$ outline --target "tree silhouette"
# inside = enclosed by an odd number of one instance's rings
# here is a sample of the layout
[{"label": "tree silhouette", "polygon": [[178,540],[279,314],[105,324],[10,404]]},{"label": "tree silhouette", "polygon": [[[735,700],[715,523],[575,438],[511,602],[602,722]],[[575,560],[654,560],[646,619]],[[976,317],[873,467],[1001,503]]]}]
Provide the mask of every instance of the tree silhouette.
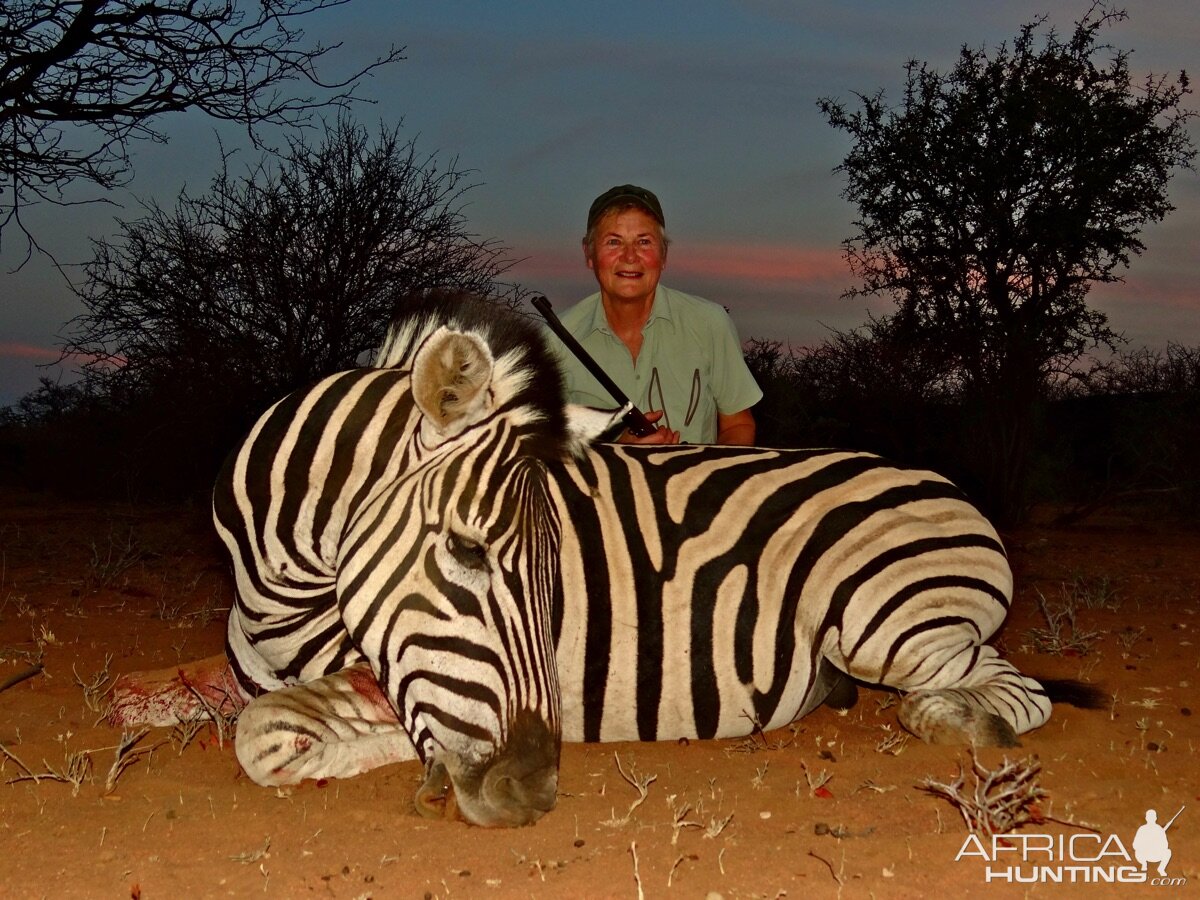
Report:
[{"label": "tree silhouette", "polygon": [[[315,68],[319,59],[338,46],[303,46],[304,34],[296,22],[313,13],[346,4],[349,0],[42,0],[8,0],[0,12],[0,189],[4,207],[0,231],[15,223],[33,248],[33,237],[20,222],[21,208],[39,201],[62,202],[65,187],[80,180],[107,191],[126,182],[131,174],[130,143],[139,140],[166,141],[154,122],[164,114],[196,108],[217,119],[244,123],[255,137],[257,125],[293,125],[306,121],[316,108],[345,107],[362,75],[401,57],[397,48],[341,81],[323,82]],[[291,95],[283,90],[295,82],[323,95]]]},{"label": "tree silhouette", "polygon": [[401,139],[398,128],[381,130],[373,140],[364,128],[343,119],[330,127],[319,145],[296,137],[278,163],[265,159],[239,178],[223,167],[204,196],[181,195],[172,210],[149,204],[144,218],[121,222],[118,239],[97,241],[78,293],[87,310],[69,325],[71,336],[64,352],[89,361],[84,368],[90,389],[116,409],[135,410],[141,429],[174,432],[190,445],[211,441],[207,461],[217,458],[264,408],[291,390],[360,363],[380,344],[395,304],[414,291],[437,287],[517,300],[518,291],[497,281],[508,265],[503,247],[470,234],[461,210],[469,174],[417,153],[414,141]]},{"label": "tree silhouette", "polygon": [[1118,341],[1104,314],[1087,306],[1086,297],[1092,283],[1121,281],[1120,273],[1143,248],[1138,236],[1145,223],[1160,220],[1171,210],[1166,187],[1175,167],[1190,167],[1195,154],[1185,128],[1194,114],[1180,106],[1189,89],[1185,72],[1175,79],[1152,75],[1135,85],[1127,52],[1097,43],[1099,31],[1127,16],[1096,5],[1065,40],[1050,28],[1038,42],[1045,18],[1023,26],[1014,40],[990,52],[965,46],[948,74],[910,60],[900,107],[889,108],[881,93],[858,97],[862,108],[851,113],[841,102],[823,98],[818,105],[832,126],[849,133],[853,146],[838,170],[848,178],[844,195],[858,207],[857,233],[844,242],[846,257],[860,285],[849,294],[891,294],[898,306],[895,326],[945,349],[981,419],[979,438],[991,461],[984,479],[990,505],[1004,518],[1015,518],[1022,510],[1035,405],[1049,375],[1076,360],[1086,348]]}]

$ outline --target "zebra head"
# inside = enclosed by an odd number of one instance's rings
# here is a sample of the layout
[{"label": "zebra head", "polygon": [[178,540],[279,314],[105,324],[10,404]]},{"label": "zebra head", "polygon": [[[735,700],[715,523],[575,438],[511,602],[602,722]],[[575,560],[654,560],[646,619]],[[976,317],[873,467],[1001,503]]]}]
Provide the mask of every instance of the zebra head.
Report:
[{"label": "zebra head", "polygon": [[420,420],[412,432],[412,465],[351,524],[338,577],[343,620],[373,668],[426,767],[428,781],[417,795],[420,812],[445,781],[461,816],[478,825],[510,826],[531,823],[554,806],[561,738],[560,697],[551,620],[558,567],[560,524],[548,491],[545,461],[570,451],[575,442],[611,423],[611,416],[590,417],[581,430],[569,420],[557,369],[535,328],[502,317],[494,306],[481,310],[459,305],[449,320],[394,326],[380,354],[380,365],[411,369],[412,398]]}]

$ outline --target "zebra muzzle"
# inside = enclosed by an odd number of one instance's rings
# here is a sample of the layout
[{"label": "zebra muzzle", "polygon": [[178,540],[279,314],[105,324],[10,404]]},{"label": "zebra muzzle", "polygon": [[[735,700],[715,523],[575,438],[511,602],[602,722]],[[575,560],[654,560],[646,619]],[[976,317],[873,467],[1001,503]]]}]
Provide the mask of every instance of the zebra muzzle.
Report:
[{"label": "zebra muzzle", "polygon": [[490,757],[478,762],[466,763],[453,753],[444,753],[428,762],[424,781],[416,793],[415,808],[425,818],[457,820],[484,827],[517,827],[534,823],[556,805],[560,738],[536,715],[521,712],[510,725],[507,741]]},{"label": "zebra muzzle", "polygon": [[505,811],[511,819],[502,824],[531,824],[555,806],[557,793],[557,765],[526,766],[519,762],[506,761],[488,771],[483,784],[482,795],[493,808]]}]

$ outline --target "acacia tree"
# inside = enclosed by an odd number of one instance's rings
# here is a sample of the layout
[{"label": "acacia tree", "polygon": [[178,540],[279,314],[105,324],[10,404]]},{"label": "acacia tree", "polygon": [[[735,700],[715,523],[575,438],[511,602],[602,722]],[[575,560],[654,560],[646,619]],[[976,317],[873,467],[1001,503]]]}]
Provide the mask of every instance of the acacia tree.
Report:
[{"label": "acacia tree", "polygon": [[[0,9],[0,191],[5,210],[0,220],[0,233],[14,222],[32,242],[19,217],[22,207],[38,201],[62,202],[64,187],[80,180],[107,191],[126,182],[131,174],[130,147],[135,140],[165,141],[155,122],[165,113],[197,109],[215,118],[242,123],[252,130],[263,124],[293,125],[306,121],[315,109],[331,106],[344,108],[362,75],[401,56],[397,48],[341,81],[324,82],[315,70],[317,61],[338,46],[303,45],[304,33],[296,22],[312,13],[346,4],[345,0],[8,0]],[[306,85],[298,96],[284,91],[292,84]],[[319,96],[302,93],[315,88]]]},{"label": "acacia tree", "polygon": [[1086,305],[1090,285],[1121,280],[1120,273],[1143,248],[1139,231],[1172,210],[1166,187],[1174,168],[1191,166],[1195,153],[1185,129],[1193,113],[1180,106],[1189,89],[1185,72],[1175,79],[1151,75],[1135,84],[1128,52],[1098,44],[1099,31],[1127,15],[1094,6],[1065,40],[1041,19],[1024,26],[1014,40],[990,52],[965,46],[948,74],[909,61],[902,102],[889,108],[881,92],[858,98],[862,107],[851,113],[841,102],[823,98],[818,105],[832,126],[849,133],[853,147],[837,170],[848,178],[844,196],[858,207],[857,232],[842,244],[852,272],[862,283],[848,294],[891,294],[898,328],[944,347],[983,418],[980,434],[991,460],[983,479],[990,503],[1002,517],[1014,518],[1022,509],[1035,405],[1049,375],[1077,359],[1086,348],[1118,341],[1104,314]]},{"label": "acacia tree", "polygon": [[265,159],[238,178],[225,165],[203,197],[181,194],[171,210],[149,203],[144,218],[121,222],[118,239],[93,241],[94,253],[78,293],[87,310],[70,324],[72,336],[64,351],[91,360],[85,371],[96,392],[120,407],[153,407],[171,418],[172,428],[202,440],[210,433],[226,444],[261,410],[288,391],[355,364],[379,344],[395,304],[414,290],[435,287],[516,298],[514,289],[497,281],[509,264],[503,247],[470,234],[461,209],[470,174],[418,153],[413,140],[401,140],[398,128],[381,130],[373,140],[364,128],[342,119],[330,128],[317,146],[298,136],[278,163]]}]

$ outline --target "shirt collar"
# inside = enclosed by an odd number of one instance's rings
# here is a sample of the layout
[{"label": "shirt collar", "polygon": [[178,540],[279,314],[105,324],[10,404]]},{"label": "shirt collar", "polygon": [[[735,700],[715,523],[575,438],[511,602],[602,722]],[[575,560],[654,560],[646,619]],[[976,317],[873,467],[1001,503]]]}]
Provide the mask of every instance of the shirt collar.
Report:
[{"label": "shirt collar", "polygon": [[[645,328],[658,319],[672,321],[672,306],[667,289],[660,282],[656,289],[655,297]],[[608,323],[600,293],[592,295],[594,306],[588,328],[588,333],[599,331],[606,334],[612,335],[612,331]]]}]

